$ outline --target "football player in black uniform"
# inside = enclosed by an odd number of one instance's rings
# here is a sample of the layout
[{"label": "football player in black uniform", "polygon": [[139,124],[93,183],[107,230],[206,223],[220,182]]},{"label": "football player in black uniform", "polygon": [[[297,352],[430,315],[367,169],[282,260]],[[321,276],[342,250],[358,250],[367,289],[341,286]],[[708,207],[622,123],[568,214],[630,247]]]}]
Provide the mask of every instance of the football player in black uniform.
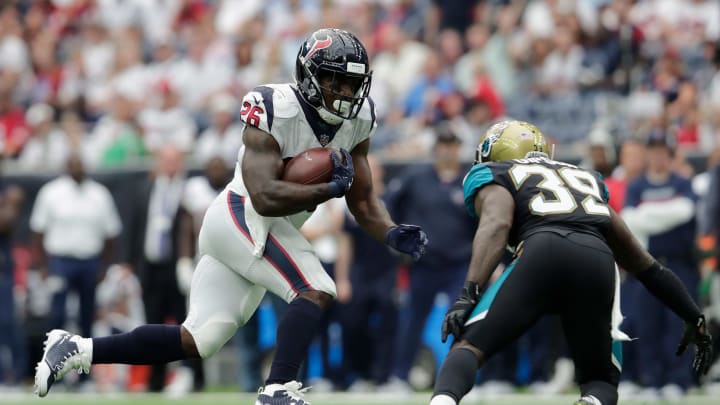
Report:
[{"label": "football player in black uniform", "polygon": [[[446,314],[442,328],[443,341],[451,334],[455,336],[455,342],[437,377],[431,405],[456,405],[473,386],[477,369],[490,357],[527,330],[545,313],[559,313],[575,366],[582,395],[575,405],[613,405],[618,402],[617,386],[621,369],[621,341],[628,338],[618,329],[621,318],[617,297],[618,275],[615,262],[640,280],[645,287],[686,322],[686,329],[677,351],[681,354],[691,342],[696,346],[693,368],[698,375],[707,372],[712,357],[711,338],[707,332],[704,317],[678,278],[654,259],[635,239],[619,216],[607,205],[608,193],[602,179],[594,173],[548,158],[545,136],[532,124],[516,121],[504,121],[490,127],[478,146],[476,162],[464,181],[465,204],[470,214],[479,218],[466,284],[459,297]],[[515,248],[514,259],[499,279],[481,294],[481,289],[499,262],[507,245]]]}]

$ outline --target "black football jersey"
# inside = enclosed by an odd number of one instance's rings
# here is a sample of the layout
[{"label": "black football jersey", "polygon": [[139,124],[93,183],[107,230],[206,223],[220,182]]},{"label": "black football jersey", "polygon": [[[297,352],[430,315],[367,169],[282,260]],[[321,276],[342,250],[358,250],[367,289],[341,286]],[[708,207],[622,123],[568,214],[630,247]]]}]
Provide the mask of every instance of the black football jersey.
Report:
[{"label": "black football jersey", "polygon": [[610,221],[610,212],[607,203],[609,197],[607,189],[599,174],[565,163],[544,158],[528,158],[514,160],[476,164],[468,173],[464,182],[464,192],[466,208],[472,216],[476,216],[474,204],[476,194],[485,185],[494,183],[502,186],[509,190],[515,201],[515,208],[513,224],[510,234],[510,244],[514,245],[536,231],[547,228],[582,231],[592,233],[602,238]]}]

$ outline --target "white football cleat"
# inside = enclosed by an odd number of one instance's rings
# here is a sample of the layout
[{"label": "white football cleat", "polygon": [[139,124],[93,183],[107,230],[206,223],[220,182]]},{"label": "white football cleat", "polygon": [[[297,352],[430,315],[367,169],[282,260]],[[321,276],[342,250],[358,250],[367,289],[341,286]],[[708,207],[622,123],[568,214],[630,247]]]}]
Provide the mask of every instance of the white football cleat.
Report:
[{"label": "white football cleat", "polygon": [[257,399],[254,405],[309,405],[311,404],[304,399],[304,395],[311,387],[302,388],[302,383],[295,381],[291,381],[284,384],[271,384],[264,387],[259,390]]},{"label": "white football cleat", "polygon": [[91,364],[92,354],[92,344],[90,339],[85,339],[78,335],[74,335],[64,330],[56,329],[47,333],[47,338],[44,343],[44,351],[42,359],[36,366],[35,379],[35,393],[40,397],[46,396],[49,390],[54,383],[59,380],[71,370],[77,369],[79,374],[83,373],[89,373]]}]

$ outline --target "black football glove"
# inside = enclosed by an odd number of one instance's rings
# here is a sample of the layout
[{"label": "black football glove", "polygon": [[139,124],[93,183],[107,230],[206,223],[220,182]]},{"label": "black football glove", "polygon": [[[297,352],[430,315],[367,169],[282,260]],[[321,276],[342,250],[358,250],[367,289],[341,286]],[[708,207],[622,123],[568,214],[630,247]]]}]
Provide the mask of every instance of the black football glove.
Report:
[{"label": "black football glove", "polygon": [[478,284],[467,280],[460,295],[452,306],[448,310],[444,318],[442,325],[442,342],[445,342],[450,334],[454,335],[456,339],[460,337],[464,329],[465,324],[478,302],[480,292],[480,288]]},{"label": "black football glove", "polygon": [[425,253],[428,240],[427,236],[420,226],[414,225],[401,224],[390,228],[386,233],[385,238],[385,243],[398,251],[412,256],[413,260],[419,260]]},{"label": "black football glove", "polygon": [[341,147],[340,152],[341,157],[336,153],[331,153],[331,158],[333,165],[333,171],[328,185],[332,196],[338,198],[344,196],[352,185],[354,174],[354,168],[352,158],[349,152]]},{"label": "black football glove", "polygon": [[705,318],[702,314],[695,322],[686,322],[685,332],[677,348],[676,355],[679,356],[683,354],[691,342],[696,346],[694,358],[692,363],[692,367],[695,373],[698,377],[707,373],[711,365],[713,356],[712,339],[711,335],[707,331]]}]

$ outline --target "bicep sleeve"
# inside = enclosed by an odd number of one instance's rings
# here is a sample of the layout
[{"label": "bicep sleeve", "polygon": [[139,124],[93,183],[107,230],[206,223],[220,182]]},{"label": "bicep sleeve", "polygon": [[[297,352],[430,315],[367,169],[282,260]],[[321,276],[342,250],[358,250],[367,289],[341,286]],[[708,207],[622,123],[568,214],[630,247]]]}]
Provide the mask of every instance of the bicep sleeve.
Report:
[{"label": "bicep sleeve", "polygon": [[463,182],[464,199],[465,207],[471,217],[478,218],[478,216],[475,210],[474,204],[475,198],[479,190],[486,185],[493,182],[493,174],[490,168],[483,164],[476,164],[471,169],[466,176]]}]

